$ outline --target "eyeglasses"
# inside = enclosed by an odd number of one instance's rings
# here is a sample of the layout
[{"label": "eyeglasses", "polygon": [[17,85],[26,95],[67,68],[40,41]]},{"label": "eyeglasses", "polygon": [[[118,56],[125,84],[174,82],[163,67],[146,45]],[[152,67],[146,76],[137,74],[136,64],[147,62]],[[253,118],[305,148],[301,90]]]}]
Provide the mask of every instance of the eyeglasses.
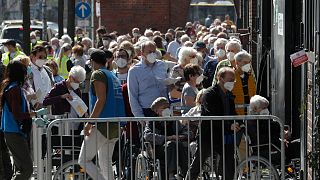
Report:
[{"label": "eyeglasses", "polygon": [[190,58],[195,58],[197,56],[195,55],[189,55]]}]

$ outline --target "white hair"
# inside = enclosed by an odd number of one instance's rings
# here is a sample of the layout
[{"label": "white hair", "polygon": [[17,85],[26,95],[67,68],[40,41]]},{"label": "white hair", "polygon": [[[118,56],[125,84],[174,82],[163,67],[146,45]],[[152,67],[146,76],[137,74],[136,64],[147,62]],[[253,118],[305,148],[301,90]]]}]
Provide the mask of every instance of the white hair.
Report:
[{"label": "white hair", "polygon": [[237,62],[241,62],[243,59],[247,59],[251,60],[252,58],[252,56],[248,53],[244,51],[242,51],[238,52],[235,56],[236,57],[234,57]]},{"label": "white hair", "polygon": [[187,41],[191,41],[188,35],[186,34],[185,34],[181,36],[181,42],[183,43]]},{"label": "white hair", "polygon": [[73,76],[72,77],[77,79],[78,81],[83,82],[85,80],[86,76],[86,72],[84,68],[78,65],[77,66],[73,66],[70,71],[69,74],[69,76]]},{"label": "white hair", "polygon": [[218,38],[214,43],[214,49],[217,50],[218,46],[222,45],[225,46],[226,46],[226,45],[228,42],[229,41],[223,38]]},{"label": "white hair", "polygon": [[255,96],[251,97],[250,101],[250,105],[251,109],[258,108],[264,108],[268,106],[269,105],[269,101],[265,98],[259,95],[253,95]]},{"label": "white hair", "polygon": [[179,59],[178,62],[179,64],[183,64],[185,63],[185,59],[190,55],[192,54],[196,54],[197,52],[196,50],[191,47],[182,47],[179,52],[179,57],[178,55]]},{"label": "white hair", "polygon": [[142,42],[149,41],[149,40],[150,39],[145,36],[141,36],[140,38],[139,36],[138,42]]},{"label": "white hair", "polygon": [[236,48],[238,52],[240,52],[242,47],[241,46],[241,45],[238,41],[232,40],[230,41],[225,45],[225,49],[227,50],[230,46],[232,46]]},{"label": "white hair", "polygon": [[146,29],[144,33],[144,36],[147,36],[148,33],[152,33],[153,36],[153,31],[150,29]]},{"label": "white hair", "polygon": [[36,37],[36,35],[35,31],[32,31],[30,34],[30,38],[32,36]]},{"label": "white hair", "polygon": [[92,44],[92,40],[88,37],[84,37],[83,39],[82,37],[82,42],[89,42],[87,43]]},{"label": "white hair", "polygon": [[72,44],[72,41],[69,35],[66,34],[62,36],[61,39],[64,43]]},{"label": "white hair", "polygon": [[118,36],[117,39],[117,43],[119,44],[126,40],[127,40],[127,36],[125,35],[120,35],[122,36]]}]

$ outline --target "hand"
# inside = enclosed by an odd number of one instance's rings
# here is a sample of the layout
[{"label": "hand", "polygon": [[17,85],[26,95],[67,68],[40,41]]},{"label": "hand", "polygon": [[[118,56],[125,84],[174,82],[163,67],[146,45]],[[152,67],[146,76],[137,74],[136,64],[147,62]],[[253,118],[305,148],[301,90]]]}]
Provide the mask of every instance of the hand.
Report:
[{"label": "hand", "polygon": [[85,118],[89,118],[90,117],[88,113],[86,112],[84,115]]},{"label": "hand", "polygon": [[233,131],[237,132],[241,129],[239,125],[239,123],[233,123],[231,126],[231,130],[233,130]]},{"label": "hand", "polygon": [[92,127],[93,125],[89,123],[86,123],[84,128],[84,132],[85,136],[89,136],[91,132]]},{"label": "hand", "polygon": [[169,136],[168,135],[167,140],[171,141],[175,141],[177,138],[177,136],[175,135],[171,135],[173,136]]},{"label": "hand", "polygon": [[66,99],[70,101],[74,100],[73,99],[72,96],[68,93],[65,94],[61,96],[62,99]]},{"label": "hand", "polygon": [[42,108],[36,111],[35,112],[37,117],[39,117],[43,115],[45,115],[49,113],[48,108]]},{"label": "hand", "polygon": [[35,117],[34,122],[37,126],[38,127],[45,127],[46,124],[48,124],[48,121],[44,119],[40,118],[36,118]]}]

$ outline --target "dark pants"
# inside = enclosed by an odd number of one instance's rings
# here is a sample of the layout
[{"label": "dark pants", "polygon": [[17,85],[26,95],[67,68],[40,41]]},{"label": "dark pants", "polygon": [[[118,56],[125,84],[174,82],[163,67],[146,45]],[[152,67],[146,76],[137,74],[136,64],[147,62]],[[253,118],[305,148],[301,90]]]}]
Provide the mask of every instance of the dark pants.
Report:
[{"label": "dark pants", "polygon": [[143,108],[143,112],[145,117],[157,117],[158,116],[155,112],[150,109],[152,108]]},{"label": "dark pants", "polygon": [[176,142],[172,141],[168,141],[167,144],[167,163],[165,160],[165,153],[166,149],[165,144],[161,146],[156,146],[155,155],[156,155],[156,159],[159,159],[160,163],[161,173],[161,178],[166,180],[165,175],[166,171],[165,170],[166,164],[167,166],[167,175],[171,174],[169,173],[176,174],[177,170],[177,157],[178,159],[178,166],[180,167],[182,176],[185,176],[188,169],[188,144],[185,142],[178,142],[178,155],[177,153],[177,149]]},{"label": "dark pants", "polygon": [[28,144],[27,139],[16,133],[5,133],[4,136],[7,145],[13,157],[14,163],[16,169],[16,173],[13,179],[14,180],[26,180],[30,178],[33,172],[33,165]]},{"label": "dark pants", "polygon": [[[235,169],[234,166],[234,145],[232,144],[228,144],[224,145],[225,151],[225,162],[223,165],[223,160],[222,147],[214,146],[213,147],[213,153],[217,152],[220,156],[220,158],[218,168],[218,175],[222,175],[223,177],[223,167],[225,170],[225,179],[228,180],[233,180],[234,176]],[[199,143],[195,154],[189,170],[189,171],[186,176],[186,179],[193,180],[198,178],[200,171],[200,165],[203,167],[203,164],[208,157],[212,156],[211,155],[210,143],[208,143],[202,142],[202,146],[203,147],[199,148]],[[201,151],[201,162],[202,164],[200,164],[200,151]],[[212,162],[210,163],[214,164],[216,163]],[[189,179],[189,175],[190,173],[190,177]]]},{"label": "dark pants", "polygon": [[13,174],[12,163],[11,165],[10,155],[6,144],[4,139],[4,135],[3,132],[0,132],[0,179],[3,180],[11,180]]}]

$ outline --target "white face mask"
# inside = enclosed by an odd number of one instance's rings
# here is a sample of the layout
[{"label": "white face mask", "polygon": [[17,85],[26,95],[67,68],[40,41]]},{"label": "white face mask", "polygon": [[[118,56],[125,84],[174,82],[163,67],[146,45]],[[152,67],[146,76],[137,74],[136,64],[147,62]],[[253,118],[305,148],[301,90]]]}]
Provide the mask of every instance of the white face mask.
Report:
[{"label": "white face mask", "polygon": [[264,108],[261,112],[260,110],[260,115],[269,115],[270,113],[268,109],[266,108],[265,110]]},{"label": "white face mask", "polygon": [[163,40],[165,41],[162,41],[163,46],[166,46],[167,45],[167,41]]},{"label": "white face mask", "polygon": [[57,48],[57,46],[56,45],[52,45],[52,49],[55,51]]},{"label": "white face mask", "polygon": [[209,51],[211,48],[213,48],[214,44],[213,43],[209,43],[208,46]]},{"label": "white face mask", "polygon": [[244,72],[248,73],[251,69],[251,64],[249,64],[251,63],[247,64],[241,67],[241,70]]},{"label": "white face mask", "polygon": [[103,45],[106,47],[108,47],[110,42],[107,40],[103,40]]},{"label": "white face mask", "polygon": [[130,58],[132,54],[132,51],[130,50],[126,50],[129,56]]},{"label": "white face mask", "polygon": [[171,117],[171,110],[168,108],[167,108],[163,110],[161,114],[162,117]]},{"label": "white face mask", "polygon": [[221,49],[217,50],[219,51],[216,51],[215,55],[219,58],[221,58],[225,57],[225,52],[226,54],[225,50]]},{"label": "white face mask", "polygon": [[59,46],[62,47],[64,43],[63,41],[59,41]]},{"label": "white face mask", "polygon": [[71,82],[70,85],[71,86],[73,90],[75,90],[79,88],[79,83],[77,83]]},{"label": "white face mask", "polygon": [[229,61],[233,61],[234,59],[235,54],[232,52],[228,52],[227,57]]},{"label": "white face mask", "polygon": [[35,39],[31,39],[31,43],[34,44],[38,41]]},{"label": "white face mask", "polygon": [[72,56],[71,52],[70,54],[69,54],[66,56],[70,59]]},{"label": "white face mask", "polygon": [[190,61],[191,64],[198,65],[198,59],[196,58],[192,58]]},{"label": "white face mask", "polygon": [[231,92],[233,90],[234,86],[234,82],[225,82],[224,84],[224,88]]},{"label": "white face mask", "polygon": [[36,65],[41,68],[43,67],[44,64],[45,66],[46,60],[47,59],[37,59],[35,63],[35,65]]},{"label": "white face mask", "polygon": [[119,58],[115,60],[115,62],[119,68],[123,68],[127,66],[127,60],[122,58]]},{"label": "white face mask", "polygon": [[40,37],[37,36],[36,39],[38,42],[40,39]]},{"label": "white face mask", "polygon": [[196,82],[197,86],[198,85],[203,81],[204,78],[202,73],[201,75],[197,77]]},{"label": "white face mask", "polygon": [[147,58],[148,62],[154,64],[152,63],[156,62],[156,57],[157,57],[156,53],[149,53],[146,58]]},{"label": "white face mask", "polygon": [[140,34],[138,33],[133,33],[133,36],[136,37],[140,36]]},{"label": "white face mask", "polygon": [[3,49],[5,53],[9,52],[8,47],[4,46],[4,49]]}]

